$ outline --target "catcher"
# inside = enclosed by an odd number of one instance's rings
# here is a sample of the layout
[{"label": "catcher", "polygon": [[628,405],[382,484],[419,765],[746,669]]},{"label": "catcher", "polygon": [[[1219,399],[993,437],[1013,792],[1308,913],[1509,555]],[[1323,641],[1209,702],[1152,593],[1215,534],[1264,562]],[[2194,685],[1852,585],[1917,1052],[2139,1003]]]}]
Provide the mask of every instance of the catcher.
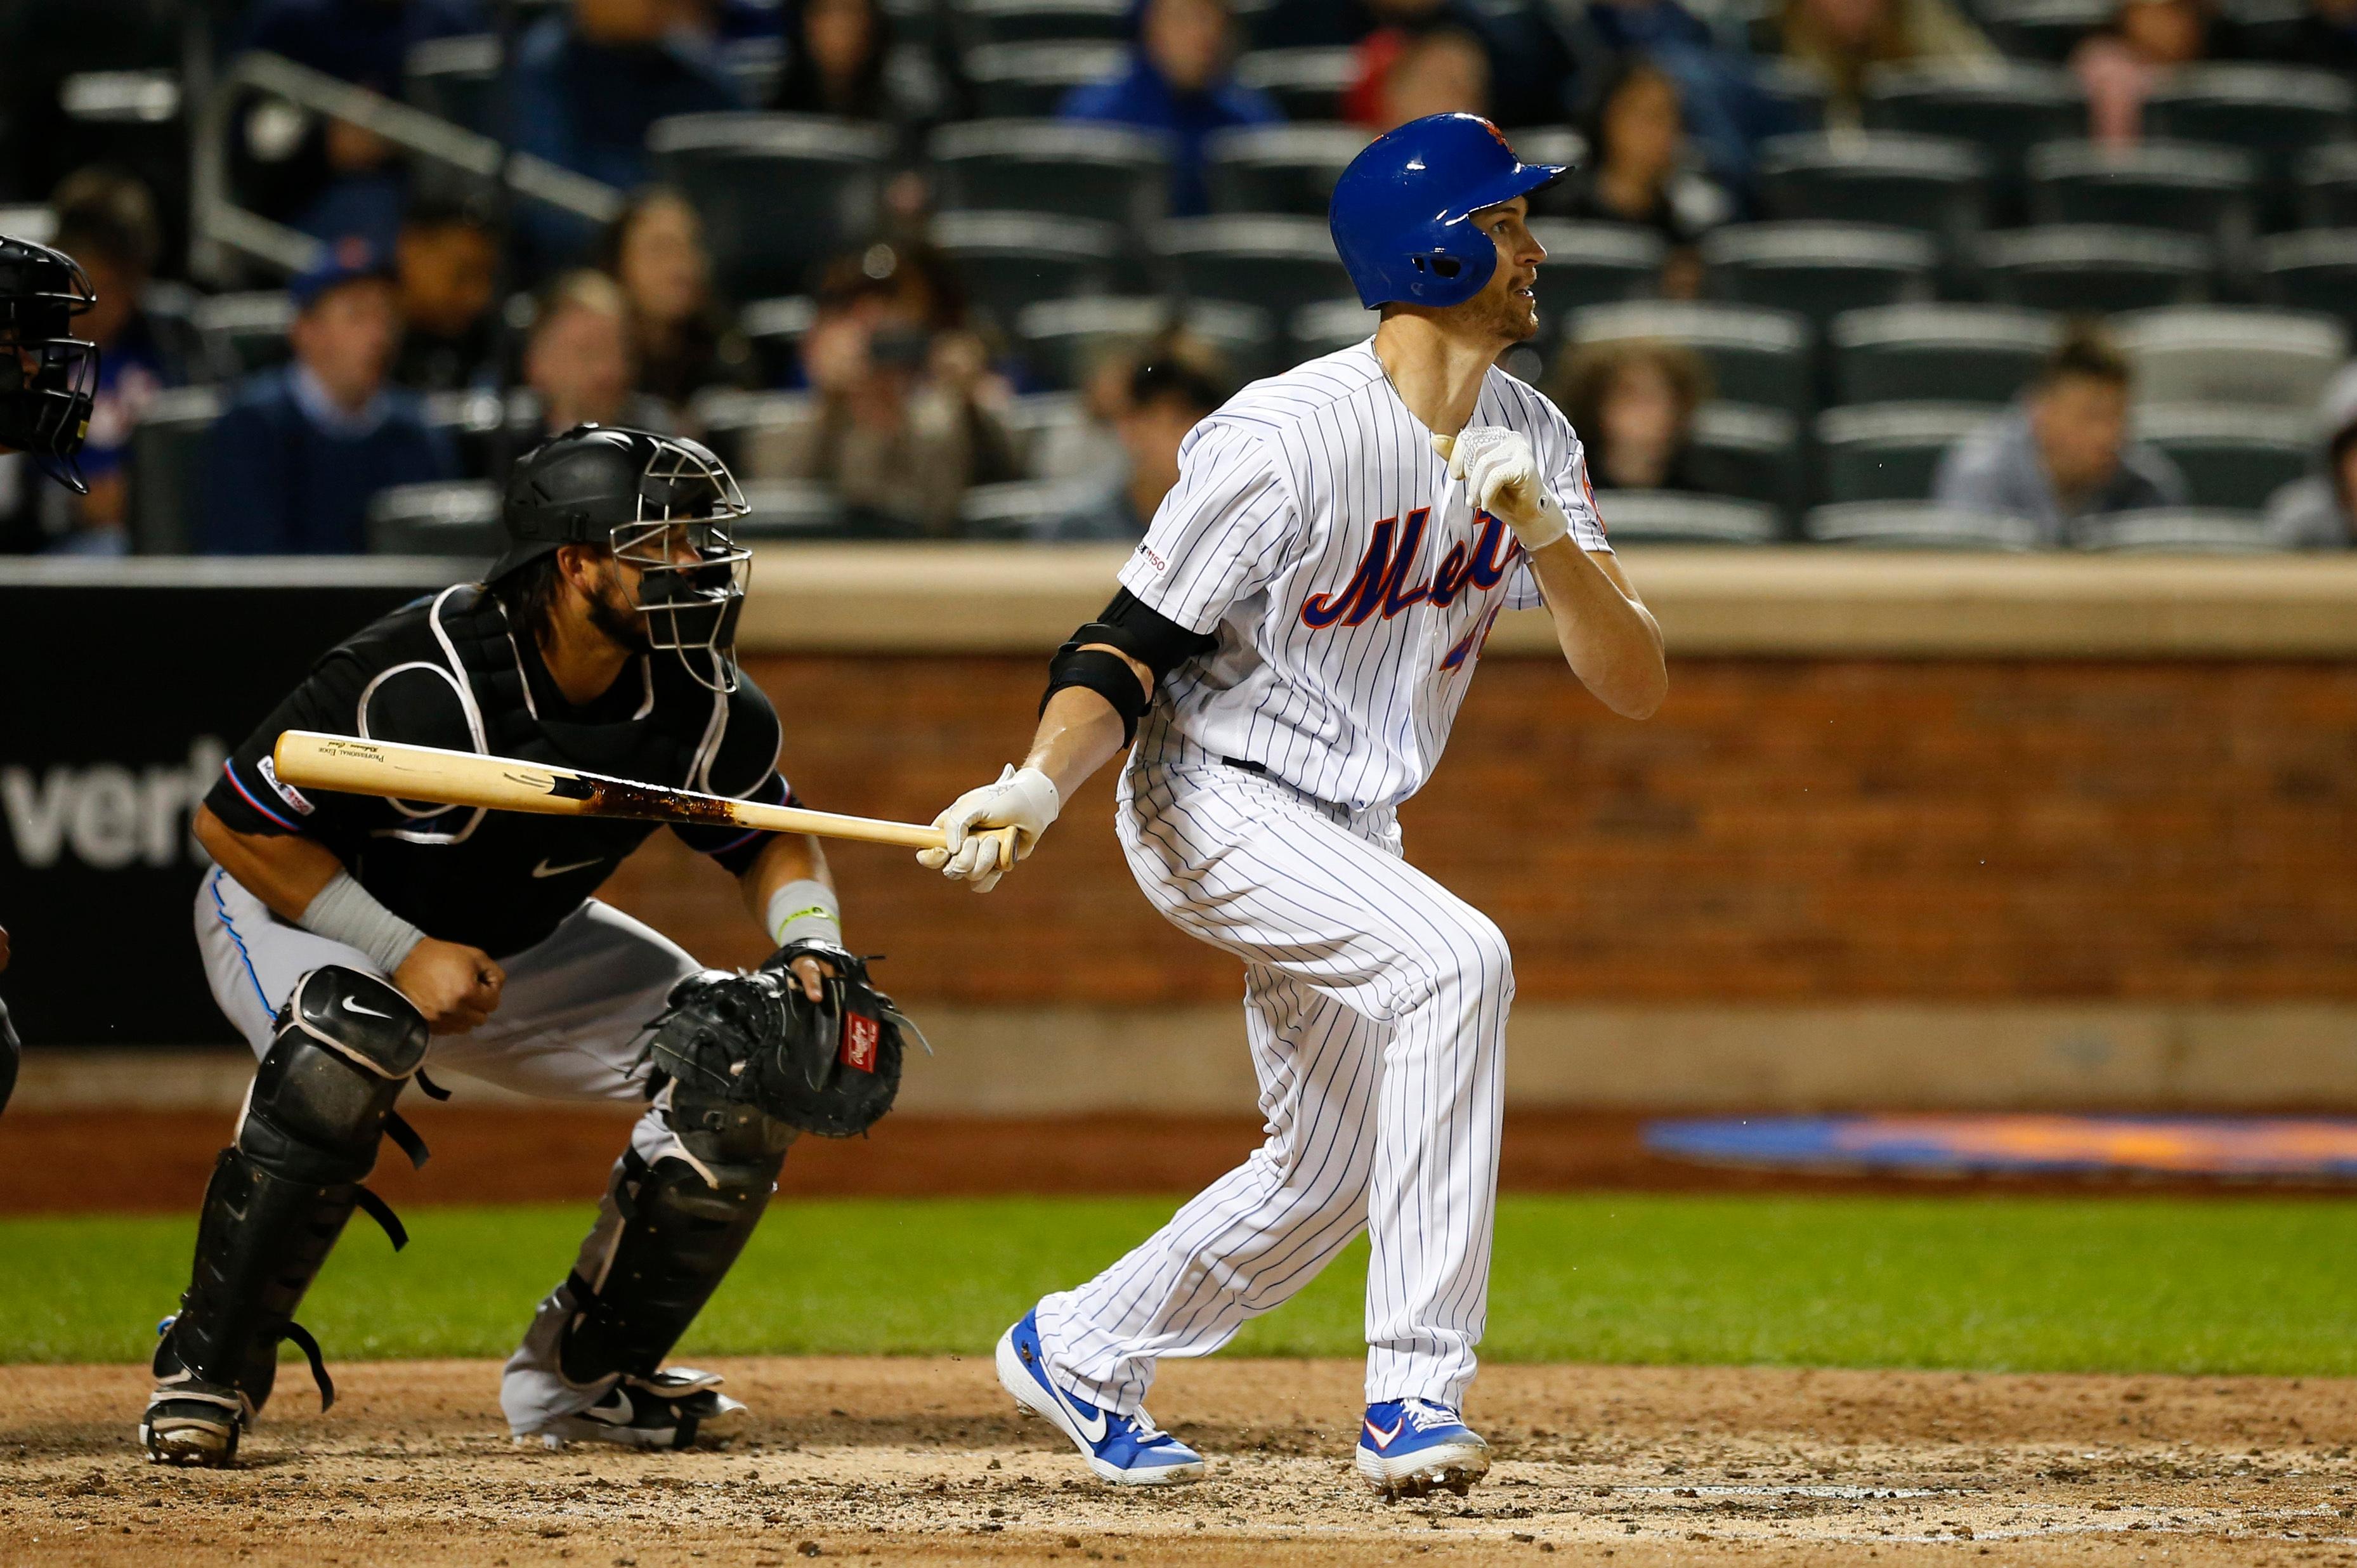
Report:
[{"label": "catcher", "polygon": [[749,557],[728,532],[746,507],[724,465],[692,441],[582,425],[542,446],[519,464],[503,503],[509,547],[482,584],[460,584],[392,613],[333,649],[226,763],[195,824],[217,865],[199,887],[195,932],[217,1002],[262,1059],[232,1144],[221,1155],[202,1204],[191,1283],[162,1333],[140,1438],[156,1462],[223,1466],[270,1396],[281,1339],[294,1339],[332,1402],[317,1345],[294,1320],[303,1296],[356,1207],[405,1240],[392,1213],[363,1187],[385,1135],[424,1158],[393,1103],[412,1077],[431,1095],[446,1073],[558,1099],[648,1100],[573,1269],[544,1301],[503,1373],[501,1406],[516,1438],[675,1447],[724,1440],[748,1418],[712,1374],[661,1366],[750,1238],[797,1132],[857,1133],[888,1109],[899,1079],[901,1020],[841,946],[838,902],[820,846],[809,838],[700,826],[674,830],[732,872],[778,952],[749,976],[705,972],[677,945],[591,896],[653,826],[297,790],[278,781],[269,758],[279,733],[296,727],[513,756],[774,803],[795,799],[777,766],[780,732],[771,703],[737,671],[732,647]]}]

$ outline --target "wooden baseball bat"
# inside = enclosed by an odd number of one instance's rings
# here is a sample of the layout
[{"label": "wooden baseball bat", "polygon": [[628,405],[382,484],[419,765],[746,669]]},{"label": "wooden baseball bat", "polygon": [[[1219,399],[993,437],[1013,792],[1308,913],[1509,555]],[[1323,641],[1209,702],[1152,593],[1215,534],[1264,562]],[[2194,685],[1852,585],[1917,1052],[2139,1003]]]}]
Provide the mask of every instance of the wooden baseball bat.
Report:
[{"label": "wooden baseball bat", "polygon": [[[764,804],[493,756],[291,729],[274,744],[273,764],[277,779],[287,785],[444,804],[546,814],[596,816],[678,823],[727,825],[923,849],[944,847],[944,832],[937,827]],[[988,831],[1011,865],[1015,829]]]}]

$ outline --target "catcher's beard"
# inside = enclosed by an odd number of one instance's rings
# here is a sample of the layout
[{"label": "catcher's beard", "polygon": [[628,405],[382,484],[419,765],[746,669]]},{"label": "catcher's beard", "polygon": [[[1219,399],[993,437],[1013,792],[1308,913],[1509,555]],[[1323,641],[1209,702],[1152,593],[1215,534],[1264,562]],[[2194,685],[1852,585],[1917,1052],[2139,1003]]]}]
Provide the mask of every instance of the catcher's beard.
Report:
[{"label": "catcher's beard", "polygon": [[616,645],[630,654],[645,655],[653,651],[644,616],[623,592],[619,571],[609,557],[601,566],[597,591],[588,596],[587,617],[591,624]]}]

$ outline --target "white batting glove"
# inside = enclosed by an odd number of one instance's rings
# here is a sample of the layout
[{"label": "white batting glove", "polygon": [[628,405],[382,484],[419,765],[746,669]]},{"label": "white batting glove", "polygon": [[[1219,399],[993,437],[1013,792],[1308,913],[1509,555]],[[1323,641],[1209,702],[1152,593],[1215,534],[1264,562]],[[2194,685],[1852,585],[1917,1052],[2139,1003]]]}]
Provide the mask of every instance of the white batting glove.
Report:
[{"label": "white batting glove", "polygon": [[1436,435],[1430,440],[1436,453],[1448,461],[1450,477],[1464,483],[1479,508],[1505,521],[1513,531],[1526,551],[1534,552],[1567,535],[1571,523],[1557,501],[1544,490],[1534,452],[1525,435],[1503,426],[1469,426],[1456,437]]},{"label": "white batting glove", "polygon": [[1061,801],[1055,785],[1041,769],[1027,767],[1018,770],[1009,764],[996,781],[961,795],[932,824],[945,831],[946,846],[919,851],[919,863],[951,878],[967,880],[977,893],[990,891],[1008,868],[999,840],[982,835],[978,830],[1012,826],[1017,830],[1016,859],[1027,858],[1048,826],[1057,819]]}]

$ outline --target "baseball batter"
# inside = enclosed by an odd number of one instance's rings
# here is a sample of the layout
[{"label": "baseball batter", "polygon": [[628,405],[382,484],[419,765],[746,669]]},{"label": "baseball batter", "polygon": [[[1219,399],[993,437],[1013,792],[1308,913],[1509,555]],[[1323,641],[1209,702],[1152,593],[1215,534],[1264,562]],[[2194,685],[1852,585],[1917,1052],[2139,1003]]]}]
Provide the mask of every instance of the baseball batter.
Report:
[{"label": "baseball batter", "polygon": [[1500,353],[1538,330],[1533,284],[1544,253],[1526,225],[1527,197],[1567,171],[1523,164],[1487,120],[1452,113],[1415,121],[1369,145],[1335,187],[1330,228],[1363,303],[1383,312],[1372,338],[1250,386],[1189,434],[1180,472],[1103,614],[1059,650],[1028,756],[941,814],[949,845],[920,858],[986,891],[1009,868],[974,830],[1012,824],[1027,855],[1078,785],[1128,745],[1116,828],[1135,877],[1166,918],[1244,961],[1246,1028],[1269,1134],[1264,1145],[1096,1279],[1042,1299],[999,1342],[996,1369],[1018,1404],[1054,1422],[1103,1480],[1154,1485],[1200,1477],[1202,1456],[1154,1424],[1143,1404],[1161,1359],[1208,1354],[1297,1292],[1363,1228],[1372,1235],[1364,1325],[1370,1351],[1356,1467],[1381,1495],[1464,1489],[1487,1472],[1488,1446],[1460,1415],[1486,1313],[1512,959],[1498,925],[1404,860],[1394,810],[1430,777],[1498,612],[1544,605],[1573,672],[1617,714],[1649,716],[1666,690],[1662,636],[1606,545],[1575,433],[1547,399],[1494,367]]},{"label": "baseball batter", "polygon": [[[591,896],[654,826],[608,818],[528,815],[296,789],[273,773],[273,744],[295,727],[526,758],[774,803],[789,800],[775,710],[732,661],[747,555],[727,532],[747,508],[725,466],[694,442],[584,425],[545,443],[519,463],[502,510],[511,546],[482,584],[460,584],[393,612],[332,650],[226,763],[196,823],[217,864],[197,891],[195,933],[217,1002],[262,1061],[242,1115],[203,1198],[191,1283],[160,1340],[140,1437],[157,1462],[223,1466],[270,1396],[281,1339],[301,1345],[328,1395],[318,1349],[294,1316],[354,1208],[367,1208],[402,1244],[398,1225],[363,1186],[384,1135],[414,1145],[393,1105],[412,1077],[463,1075],[541,1097],[647,1102],[573,1269],[542,1303],[503,1378],[500,1402],[517,1438],[675,1448],[726,1437],[747,1416],[713,1375],[661,1366],[759,1223],[795,1129],[756,1109],[680,1079],[651,1079],[648,1027],[697,962],[659,934]],[[676,832],[734,874],[791,972],[814,1002],[843,963],[836,897],[815,840],[696,825]]]}]

